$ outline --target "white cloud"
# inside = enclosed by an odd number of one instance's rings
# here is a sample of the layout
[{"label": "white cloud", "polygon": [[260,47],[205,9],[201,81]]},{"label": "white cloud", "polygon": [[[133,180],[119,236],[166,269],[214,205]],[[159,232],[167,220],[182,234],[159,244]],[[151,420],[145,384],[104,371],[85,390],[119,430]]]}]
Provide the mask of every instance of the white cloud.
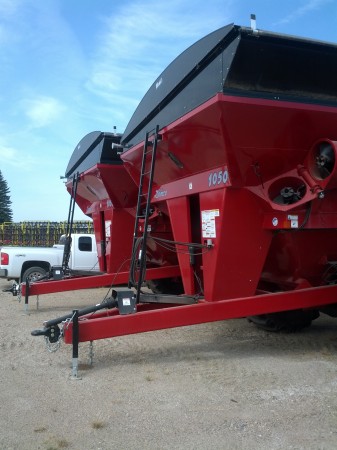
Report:
[{"label": "white cloud", "polygon": [[13,162],[15,162],[16,151],[15,149],[8,146],[0,145],[0,157],[2,161]]},{"label": "white cloud", "polygon": [[6,166],[11,167],[25,171],[29,171],[34,165],[34,159],[31,155],[26,152],[23,158],[22,149],[20,153],[20,151],[13,147],[9,145],[1,144],[0,142],[0,158],[2,167]]},{"label": "white cloud", "polygon": [[281,20],[276,23],[279,24],[287,24],[292,22],[300,18],[306,14],[316,10],[321,9],[325,4],[332,3],[330,2],[334,0],[309,0],[301,6],[296,9],[293,11],[291,13]]},{"label": "white cloud", "polygon": [[233,0],[215,0],[207,7],[209,14],[205,15],[205,3],[197,0],[192,4],[175,0],[163,3],[156,0],[134,0],[123,5],[112,14],[102,17],[102,32],[98,38],[97,49],[91,61],[91,72],[85,86],[90,92],[104,100],[115,110],[114,114],[126,119],[122,125],[126,125],[138,103],[156,78],[175,57],[201,37],[226,23],[226,17],[215,12],[225,10],[229,18]]},{"label": "white cloud", "polygon": [[55,98],[46,96],[40,96],[40,97],[33,99],[23,101],[26,116],[30,119],[32,128],[39,128],[47,126],[61,117],[63,113],[66,108],[60,101]]}]

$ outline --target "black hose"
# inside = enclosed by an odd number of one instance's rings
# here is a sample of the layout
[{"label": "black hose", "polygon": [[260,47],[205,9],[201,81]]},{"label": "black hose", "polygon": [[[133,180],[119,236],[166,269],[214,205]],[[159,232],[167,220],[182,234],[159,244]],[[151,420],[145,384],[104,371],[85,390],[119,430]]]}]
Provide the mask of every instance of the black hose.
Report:
[{"label": "black hose", "polygon": [[[103,302],[99,304],[87,307],[82,309],[78,311],[78,317],[79,317],[92,313],[96,312],[102,309],[111,309],[117,306],[117,302],[115,298],[116,297],[110,297]],[[70,313],[68,314],[55,319],[52,319],[44,323],[45,328],[48,328],[55,325],[59,324],[72,318],[73,314],[74,313]]]}]

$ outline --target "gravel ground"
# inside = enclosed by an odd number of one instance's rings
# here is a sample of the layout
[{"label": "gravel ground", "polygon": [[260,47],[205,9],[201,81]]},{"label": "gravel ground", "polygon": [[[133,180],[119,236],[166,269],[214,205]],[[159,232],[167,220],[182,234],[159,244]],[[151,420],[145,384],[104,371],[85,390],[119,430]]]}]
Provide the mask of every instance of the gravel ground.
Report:
[{"label": "gravel ground", "polygon": [[[30,299],[29,314],[24,314],[24,305],[9,293],[0,292],[0,304],[2,323],[0,330],[1,347],[0,448],[6,450],[48,450],[71,449],[82,450],[175,449],[238,449],[242,450],[305,449],[337,449],[337,343],[336,320],[325,316],[320,317],[308,330],[294,334],[276,334],[263,332],[242,319],[127,336],[94,342],[94,366],[88,365],[89,343],[80,344],[79,367],[80,380],[71,380],[71,346],[63,344],[55,354],[46,350],[43,337],[31,337],[31,331],[42,326],[43,321],[60,316],[76,308],[98,303],[106,293],[105,288],[40,296],[38,311],[35,298]],[[10,286],[9,282],[0,279],[0,290]]]}]

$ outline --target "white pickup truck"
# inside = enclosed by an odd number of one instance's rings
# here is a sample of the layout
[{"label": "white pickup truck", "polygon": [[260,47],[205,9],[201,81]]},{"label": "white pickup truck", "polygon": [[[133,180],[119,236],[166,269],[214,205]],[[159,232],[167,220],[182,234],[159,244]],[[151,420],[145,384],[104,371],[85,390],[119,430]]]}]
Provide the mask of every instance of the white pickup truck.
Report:
[{"label": "white pickup truck", "polygon": [[[50,271],[52,266],[62,266],[65,236],[62,236],[58,244],[48,248],[40,247],[15,247],[7,246],[0,248],[0,278],[19,280],[31,280],[45,276]],[[72,238],[69,263],[69,268],[74,271],[85,272],[91,271],[95,272],[99,271],[99,267],[95,237],[91,234],[73,234]]]}]

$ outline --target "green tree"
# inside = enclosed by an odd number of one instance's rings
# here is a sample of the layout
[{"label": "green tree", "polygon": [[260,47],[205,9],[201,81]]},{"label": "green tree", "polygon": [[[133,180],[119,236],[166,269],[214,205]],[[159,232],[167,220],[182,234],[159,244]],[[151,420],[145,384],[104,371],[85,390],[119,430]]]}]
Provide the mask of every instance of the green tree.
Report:
[{"label": "green tree", "polygon": [[3,178],[1,170],[0,171],[0,223],[8,222],[12,222],[12,213],[10,195],[10,191],[6,180]]}]

